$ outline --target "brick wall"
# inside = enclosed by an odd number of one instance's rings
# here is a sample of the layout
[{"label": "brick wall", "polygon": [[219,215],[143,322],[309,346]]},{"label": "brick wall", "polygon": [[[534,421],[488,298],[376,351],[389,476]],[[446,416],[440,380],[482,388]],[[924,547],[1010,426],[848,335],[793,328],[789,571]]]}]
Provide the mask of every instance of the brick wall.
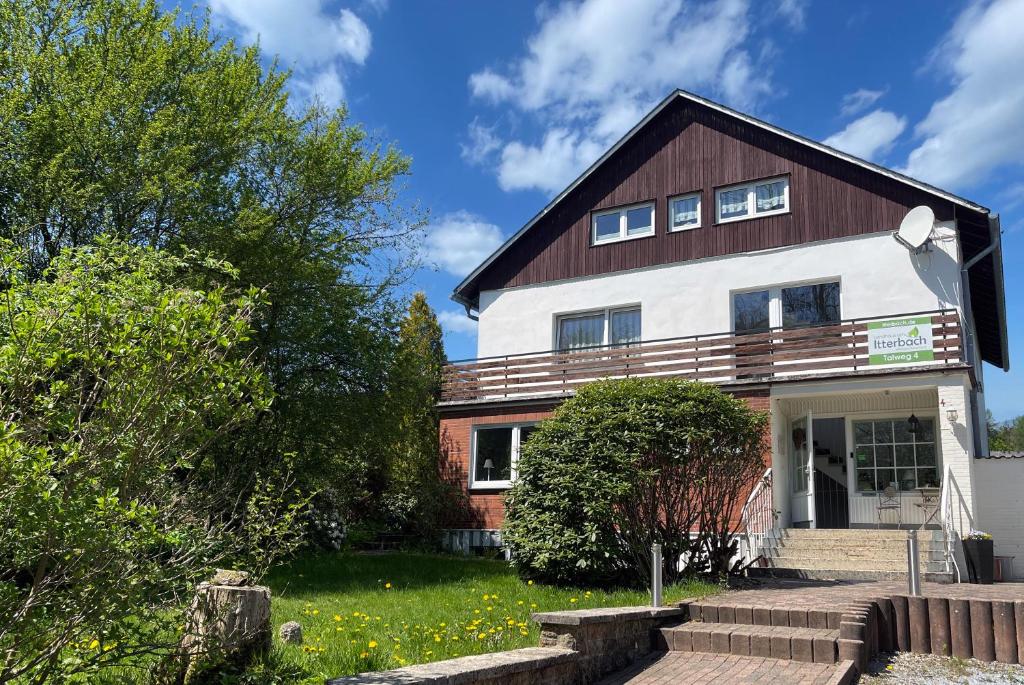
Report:
[{"label": "brick wall", "polygon": [[[452,410],[448,409],[442,412],[440,422],[440,466],[442,478],[451,485],[457,494],[457,499],[450,509],[450,519],[444,523],[446,528],[499,529],[503,523],[504,513],[503,497],[506,490],[468,490],[471,451],[471,434],[473,426],[539,421],[550,417],[557,403],[544,404]],[[752,389],[732,393],[737,397],[744,399],[751,408],[761,411],[769,411],[770,404],[769,391],[765,389]],[[771,462],[770,441],[769,435],[769,447],[765,455],[766,468]]]}]

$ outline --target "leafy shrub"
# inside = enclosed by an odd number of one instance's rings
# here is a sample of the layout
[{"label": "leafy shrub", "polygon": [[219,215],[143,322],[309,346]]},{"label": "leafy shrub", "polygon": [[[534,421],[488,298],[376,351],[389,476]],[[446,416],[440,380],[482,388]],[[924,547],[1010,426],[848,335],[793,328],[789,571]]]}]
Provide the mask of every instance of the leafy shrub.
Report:
[{"label": "leafy shrub", "polygon": [[35,282],[27,279],[13,246],[0,240],[0,374],[0,634],[0,681],[51,682],[135,660],[141,655],[174,649],[184,601],[215,565],[241,563],[258,574],[287,541],[297,510],[283,500],[276,479],[260,473],[247,473],[251,486],[245,493],[218,486],[217,464],[210,464],[209,446],[268,408],[271,399],[262,371],[236,349],[250,336],[250,321],[260,294],[235,295],[225,288],[196,289],[186,275],[202,268],[231,279],[228,265],[187,255],[183,257],[103,240],[95,247],[64,251]]},{"label": "leafy shrub", "polygon": [[522,575],[550,582],[572,584],[644,583],[650,574],[650,544],[661,542],[666,559],[684,558],[685,566],[679,571],[672,562],[665,565],[666,583],[693,573],[725,574],[735,548],[734,531],[747,492],[765,467],[767,415],[752,410],[743,402],[707,384],[679,380],[629,379],[592,383],[583,387],[534,432],[523,447],[518,466],[518,480],[509,492],[503,539],[511,548],[513,561]]}]

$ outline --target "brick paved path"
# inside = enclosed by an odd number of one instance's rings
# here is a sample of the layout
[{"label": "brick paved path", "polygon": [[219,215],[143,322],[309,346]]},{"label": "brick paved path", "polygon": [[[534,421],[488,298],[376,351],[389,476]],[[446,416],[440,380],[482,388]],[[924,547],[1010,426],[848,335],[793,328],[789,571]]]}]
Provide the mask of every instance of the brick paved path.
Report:
[{"label": "brick paved path", "polygon": [[654,655],[640,662],[632,668],[601,681],[598,685],[670,685],[719,683],[729,685],[769,684],[778,685],[826,685],[853,682],[853,662],[835,664],[803,663],[779,659],[711,654],[668,652]]}]

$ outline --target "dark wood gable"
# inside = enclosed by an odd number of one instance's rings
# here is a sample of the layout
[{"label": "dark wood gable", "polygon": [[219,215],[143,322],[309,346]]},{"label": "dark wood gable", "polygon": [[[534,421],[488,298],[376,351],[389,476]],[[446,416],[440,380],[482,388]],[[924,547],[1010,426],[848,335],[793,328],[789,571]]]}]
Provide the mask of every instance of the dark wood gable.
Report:
[{"label": "dark wood gable", "polygon": [[[981,215],[936,196],[684,98],[678,97],[526,232],[461,292],[476,297],[478,291],[511,287],[862,234],[896,230],[906,211],[917,204],[930,204],[939,220],[952,219],[955,211]],[[716,225],[714,189],[726,185],[779,175],[789,175],[791,213]],[[651,200],[656,201],[656,232],[650,237],[597,246],[590,245],[591,211]],[[702,194],[701,228],[669,234],[667,198],[699,190]]]}]

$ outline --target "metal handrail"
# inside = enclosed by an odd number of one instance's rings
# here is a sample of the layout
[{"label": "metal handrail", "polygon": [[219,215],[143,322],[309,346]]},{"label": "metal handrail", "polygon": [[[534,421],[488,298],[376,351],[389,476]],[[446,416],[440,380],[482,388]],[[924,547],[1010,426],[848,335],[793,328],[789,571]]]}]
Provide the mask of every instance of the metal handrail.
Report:
[{"label": "metal handrail", "polygon": [[957,584],[961,582],[961,573],[955,558],[954,538],[956,531],[953,520],[953,491],[954,477],[951,466],[947,464],[945,468],[940,493],[940,523],[942,528],[944,540],[944,553],[947,572],[956,571]]},{"label": "metal handrail", "polygon": [[772,485],[773,481],[772,468],[769,467],[751,491],[741,511],[741,521],[746,548],[747,562],[751,563],[764,553],[767,540],[775,530],[778,517],[778,512],[774,509]]}]

